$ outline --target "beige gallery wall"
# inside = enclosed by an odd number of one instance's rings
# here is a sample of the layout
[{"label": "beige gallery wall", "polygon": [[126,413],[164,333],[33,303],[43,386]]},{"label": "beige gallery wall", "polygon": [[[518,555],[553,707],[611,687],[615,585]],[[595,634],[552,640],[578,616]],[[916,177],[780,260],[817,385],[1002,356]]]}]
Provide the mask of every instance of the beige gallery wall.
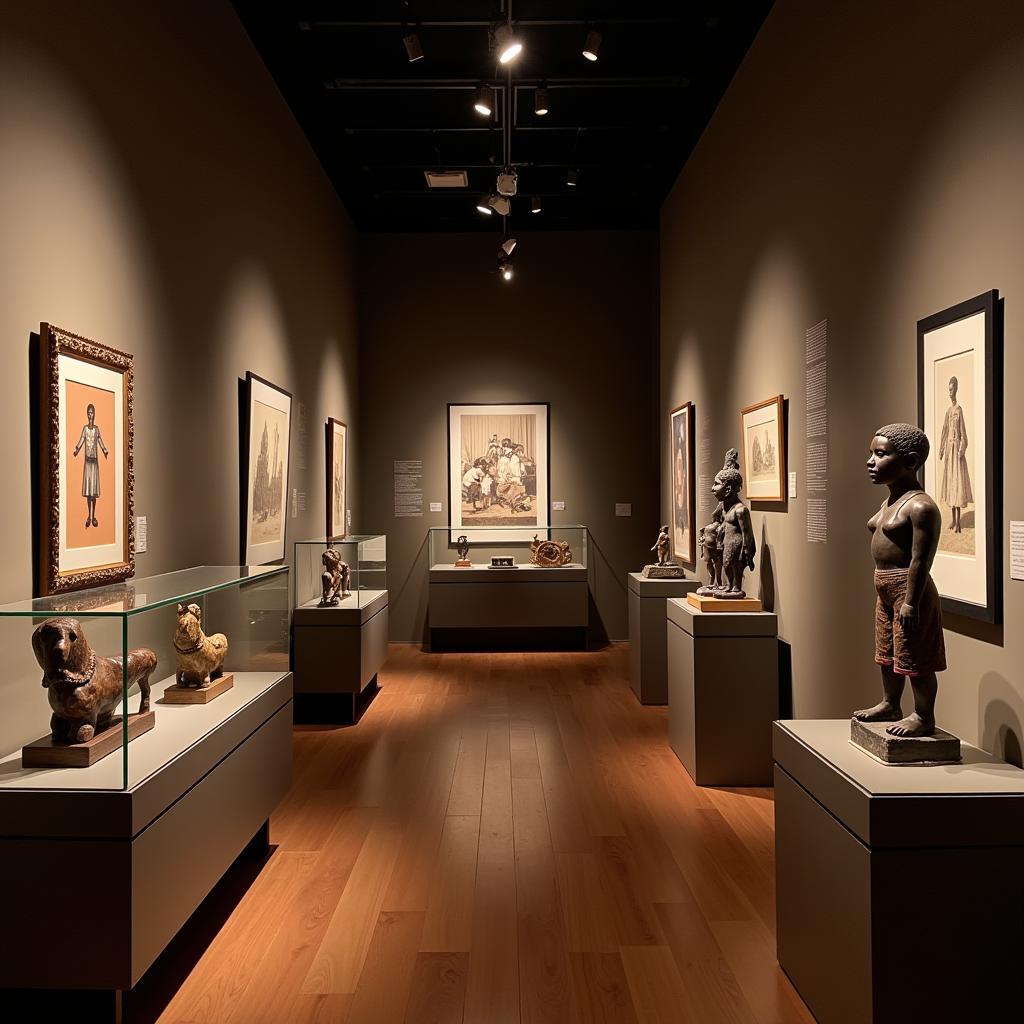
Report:
[{"label": "beige gallery wall", "polygon": [[[6,396],[7,500],[0,507],[0,603],[29,596],[32,578],[29,407],[29,338],[44,320],[135,354],[135,510],[148,518],[149,550],[137,558],[139,577],[201,563],[235,563],[239,556],[238,381],[250,370],[292,392],[291,486],[305,494],[306,512],[288,520],[288,541],[324,533],[324,421],[329,414],[357,425],[354,232],[346,213],[227,0],[181,0],[170,5],[106,0],[98,4],[45,1],[5,5],[0,18],[0,371]],[[350,506],[358,499],[358,466],[350,467]]]},{"label": "beige gallery wall", "polygon": [[[448,524],[447,449],[447,403],[550,402],[551,499],[566,501],[565,512],[552,512],[551,522],[589,526],[593,636],[626,639],[626,572],[640,569],[657,534],[656,305],[656,234],[641,232],[531,232],[520,235],[515,281],[505,284],[494,271],[499,234],[360,235],[360,311],[364,519],[368,529],[388,534],[388,576],[392,640],[422,641],[427,617],[427,529]],[[424,515],[412,518],[394,517],[393,463],[409,459],[423,459]],[[632,503],[631,518],[615,516],[615,503]],[[429,502],[442,502],[443,512],[429,513]]]},{"label": "beige gallery wall", "polygon": [[[798,495],[782,512],[754,508],[755,529],[762,552],[756,574],[773,597],[782,636],[791,649],[793,713],[798,717],[840,717],[876,698],[878,683],[872,644],[873,593],[866,521],[883,498],[865,476],[866,448],[875,427],[894,420],[917,421],[916,320],[994,287],[1005,300],[1005,430],[1003,538],[1006,551],[1009,519],[1024,519],[1024,463],[1019,454],[1024,408],[1017,393],[1024,377],[1021,331],[1024,296],[1024,7],[1012,2],[901,4],[815,4],[804,0],[778,0],[703,137],[663,207],[661,225],[662,503],[668,505],[667,410],[688,399],[696,403],[698,435],[714,473],[726,448],[739,442],[739,409],[780,392],[789,400],[789,462],[798,474]],[[1010,581],[1008,556],[1003,558],[1004,625],[994,628],[947,616],[948,671],[940,678],[939,723],[1019,763],[1024,732],[1024,583]],[[827,545],[806,541],[804,351],[806,329],[828,319],[830,394],[830,529]]]}]

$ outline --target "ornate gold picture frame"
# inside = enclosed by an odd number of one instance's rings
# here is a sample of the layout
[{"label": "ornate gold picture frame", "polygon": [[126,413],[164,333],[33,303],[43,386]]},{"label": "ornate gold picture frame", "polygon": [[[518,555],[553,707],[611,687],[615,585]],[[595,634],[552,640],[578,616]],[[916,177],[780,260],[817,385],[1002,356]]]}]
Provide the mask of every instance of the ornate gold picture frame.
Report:
[{"label": "ornate gold picture frame", "polygon": [[133,356],[48,323],[40,324],[40,497],[39,592],[43,595],[120,582],[134,575]]}]

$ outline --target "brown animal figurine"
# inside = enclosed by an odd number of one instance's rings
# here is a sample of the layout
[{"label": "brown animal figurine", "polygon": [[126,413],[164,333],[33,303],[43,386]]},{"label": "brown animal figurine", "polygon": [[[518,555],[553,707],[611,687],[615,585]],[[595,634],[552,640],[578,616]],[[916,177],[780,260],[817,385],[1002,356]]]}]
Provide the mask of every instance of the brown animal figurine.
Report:
[{"label": "brown animal figurine", "polygon": [[228,649],[228,639],[222,632],[206,636],[201,627],[201,607],[195,603],[184,605],[179,603],[177,607],[178,623],[173,642],[177,657],[176,684],[180,687],[202,688],[210,685],[211,680],[221,676],[223,663]]},{"label": "brown animal figurine", "polygon": [[334,548],[328,548],[322,555],[322,562],[325,568],[321,576],[322,588],[322,596],[318,606],[323,607],[335,606],[339,604],[339,594],[341,598],[351,595],[351,570],[347,563],[342,561],[340,553]]},{"label": "brown animal figurine", "polygon": [[126,673],[120,657],[107,658],[96,655],[90,647],[78,619],[61,617],[46,620],[35,629],[32,636],[33,653],[44,673],[42,684],[48,691],[48,700],[52,710],[51,731],[54,740],[63,743],[83,743],[91,739],[110,724],[111,717],[122,699],[123,675],[129,688],[137,682],[141,691],[139,714],[150,711],[150,675],[157,665],[156,653],[145,647],[128,652]]}]

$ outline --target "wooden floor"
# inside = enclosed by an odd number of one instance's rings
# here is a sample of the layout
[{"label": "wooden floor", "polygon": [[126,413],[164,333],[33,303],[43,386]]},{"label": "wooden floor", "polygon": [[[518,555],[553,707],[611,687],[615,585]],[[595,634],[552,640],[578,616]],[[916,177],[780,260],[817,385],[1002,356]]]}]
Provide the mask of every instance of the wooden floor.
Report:
[{"label": "wooden floor", "polygon": [[765,1024],[814,1021],[776,964],[774,942],[773,807],[771,791],[696,789],[667,744],[665,710],[639,706],[626,681],[626,647],[617,645],[589,653],[427,654],[411,646],[395,646],[380,679],[382,689],[355,728],[296,729],[293,789],[272,820],[273,852],[163,1011],[159,1021],[222,1024],[265,1022],[482,1022],[677,1022]]}]

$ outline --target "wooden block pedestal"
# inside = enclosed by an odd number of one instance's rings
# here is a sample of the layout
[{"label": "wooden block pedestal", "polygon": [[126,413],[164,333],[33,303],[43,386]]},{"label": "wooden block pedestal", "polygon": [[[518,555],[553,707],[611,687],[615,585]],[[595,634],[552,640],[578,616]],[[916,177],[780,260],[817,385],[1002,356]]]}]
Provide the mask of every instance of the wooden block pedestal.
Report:
[{"label": "wooden block pedestal", "polygon": [[232,688],[234,684],[234,673],[228,673],[210,681],[210,685],[203,687],[184,687],[177,685],[167,687],[163,693],[162,703],[176,705],[203,705],[208,703]]},{"label": "wooden block pedestal", "polygon": [[[50,768],[87,768],[121,747],[123,738],[122,717],[112,718],[110,725],[85,742],[69,744],[56,742],[48,734],[22,748],[22,767],[35,769]],[[128,714],[127,738],[129,742],[154,728],[155,722],[155,712],[150,710],[142,714]]]}]

